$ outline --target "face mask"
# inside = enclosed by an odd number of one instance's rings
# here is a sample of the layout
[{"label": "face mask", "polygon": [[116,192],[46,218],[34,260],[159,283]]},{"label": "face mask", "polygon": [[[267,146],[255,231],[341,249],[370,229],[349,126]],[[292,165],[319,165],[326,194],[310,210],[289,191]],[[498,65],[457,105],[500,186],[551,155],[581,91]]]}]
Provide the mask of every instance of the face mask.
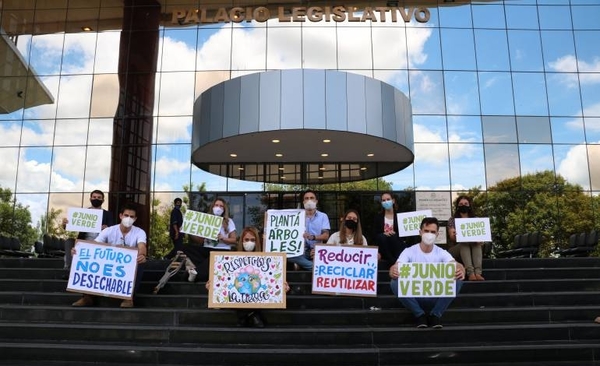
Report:
[{"label": "face mask", "polygon": [[213,214],[217,216],[221,216],[223,214],[224,210],[223,208],[215,206],[214,208],[213,206]]},{"label": "face mask", "polygon": [[393,203],[390,199],[389,201],[382,201],[381,206],[382,204],[382,207],[386,210],[391,209],[393,207]]},{"label": "face mask", "polygon": [[352,220],[345,220],[344,226],[345,225],[348,229],[355,230],[357,227],[358,223]]},{"label": "face mask", "polygon": [[425,233],[421,235],[422,239],[422,242],[427,245],[433,245],[437,236],[436,234],[430,233]]},{"label": "face mask", "polygon": [[103,202],[103,200],[98,199],[94,199],[90,201],[93,207],[98,208],[102,206]]},{"label": "face mask", "polygon": [[307,210],[312,210],[316,209],[316,202],[313,200],[308,200],[304,202],[304,208]]},{"label": "face mask", "polygon": [[458,212],[461,213],[466,213],[470,212],[471,208],[470,206],[458,206]]},{"label": "face mask", "polygon": [[244,240],[243,245],[244,250],[250,252],[254,250],[256,245],[255,241],[245,241]]},{"label": "face mask", "polygon": [[181,205],[175,205],[174,208],[179,210],[181,207]]},{"label": "face mask", "polygon": [[121,223],[124,227],[128,228],[132,226],[135,221],[136,220],[130,217],[123,217],[121,221]]}]

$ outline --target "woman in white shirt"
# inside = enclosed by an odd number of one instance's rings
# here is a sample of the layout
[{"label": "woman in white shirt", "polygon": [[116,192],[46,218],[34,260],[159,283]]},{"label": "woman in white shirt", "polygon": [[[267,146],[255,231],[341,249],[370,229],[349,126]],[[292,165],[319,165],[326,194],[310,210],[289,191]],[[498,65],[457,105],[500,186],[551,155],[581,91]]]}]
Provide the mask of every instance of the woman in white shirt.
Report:
[{"label": "woman in white shirt", "polygon": [[345,214],[340,227],[340,230],[329,237],[327,244],[344,245],[360,245],[367,246],[367,241],[363,234],[358,212],[356,210],[350,209]]}]

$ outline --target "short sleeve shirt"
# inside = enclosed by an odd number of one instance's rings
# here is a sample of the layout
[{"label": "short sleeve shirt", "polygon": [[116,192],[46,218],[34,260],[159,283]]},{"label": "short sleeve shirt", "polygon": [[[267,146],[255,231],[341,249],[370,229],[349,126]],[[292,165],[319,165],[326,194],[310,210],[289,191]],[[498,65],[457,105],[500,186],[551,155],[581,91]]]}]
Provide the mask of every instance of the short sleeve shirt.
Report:
[{"label": "short sleeve shirt", "polygon": [[419,244],[415,244],[408,248],[403,251],[398,258],[398,262],[403,263],[445,263],[454,261],[454,259],[450,253],[434,244],[433,249],[430,253],[426,253],[422,251]]},{"label": "short sleeve shirt", "polygon": [[[226,250],[231,250],[231,246],[228,244],[221,241],[217,242],[206,238],[205,242],[204,247],[208,248],[212,248]],[[222,224],[220,229],[219,234],[224,237],[228,237],[230,233],[234,232],[236,229],[234,221],[229,217],[227,231]]]},{"label": "short sleeve shirt", "polygon": [[108,243],[114,246],[118,246],[137,247],[139,243],[146,244],[147,240],[145,231],[138,227],[132,226],[129,232],[125,234],[123,234],[120,228],[120,223],[109,227],[103,230],[95,239],[96,242]]},{"label": "short sleeve shirt", "polygon": [[[321,234],[323,230],[330,230],[330,225],[328,215],[320,211],[316,210],[314,215],[311,217],[306,216],[306,231],[309,235],[313,235],[317,236]],[[306,245],[308,249],[312,249],[316,243],[320,243],[320,241],[306,239]]]},{"label": "short sleeve shirt", "polygon": [[[340,236],[339,231],[330,236],[327,242],[327,244],[331,244],[340,245]],[[354,237],[352,236],[347,238],[347,243],[343,244],[346,245],[354,245]],[[363,246],[368,246],[367,241],[365,237],[364,236],[362,237],[363,241]]]}]

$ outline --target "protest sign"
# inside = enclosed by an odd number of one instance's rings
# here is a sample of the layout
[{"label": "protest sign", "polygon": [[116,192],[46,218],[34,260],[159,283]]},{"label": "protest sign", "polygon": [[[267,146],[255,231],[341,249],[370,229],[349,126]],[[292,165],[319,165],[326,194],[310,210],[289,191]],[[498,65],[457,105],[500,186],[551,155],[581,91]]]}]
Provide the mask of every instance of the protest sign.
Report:
[{"label": "protest sign", "polygon": [[313,272],[312,293],[342,295],[367,296],[377,296],[377,278],[378,248],[373,246],[353,246],[345,245],[341,246],[325,245],[316,245],[314,259]]},{"label": "protest sign", "polygon": [[456,263],[452,262],[446,263],[398,263],[398,297],[426,297],[456,297],[456,283],[455,279]]},{"label": "protest sign", "polygon": [[132,299],[134,289],[137,266],[137,248],[119,247],[81,240],[77,240],[75,244],[76,255],[74,256],[67,286],[68,291],[125,299]]},{"label": "protest sign", "polygon": [[185,213],[180,231],[184,233],[216,241],[223,222],[223,217],[209,214],[188,209]]},{"label": "protest sign", "polygon": [[305,211],[301,209],[290,209],[288,210],[268,210],[266,214],[265,225],[265,252],[277,252],[286,253],[288,258],[297,257],[304,254],[304,241],[303,234],[305,231]]},{"label": "protest sign", "polygon": [[72,208],[68,208],[67,214],[68,222],[65,228],[68,231],[73,231],[97,233],[101,232],[103,214],[103,210],[94,209],[76,208],[70,207]]},{"label": "protest sign", "polygon": [[431,210],[422,210],[420,211],[406,212],[397,214],[398,228],[400,237],[403,237],[419,235],[420,226],[422,221],[425,217],[431,217],[432,213]]},{"label": "protest sign", "polygon": [[261,253],[235,252],[225,253],[212,251],[210,255],[210,280],[211,285],[209,289],[208,308],[286,308],[285,284],[286,264],[285,253]]},{"label": "protest sign", "polygon": [[491,241],[491,231],[489,218],[455,218],[456,236],[456,240],[458,243],[463,242],[480,242]]}]

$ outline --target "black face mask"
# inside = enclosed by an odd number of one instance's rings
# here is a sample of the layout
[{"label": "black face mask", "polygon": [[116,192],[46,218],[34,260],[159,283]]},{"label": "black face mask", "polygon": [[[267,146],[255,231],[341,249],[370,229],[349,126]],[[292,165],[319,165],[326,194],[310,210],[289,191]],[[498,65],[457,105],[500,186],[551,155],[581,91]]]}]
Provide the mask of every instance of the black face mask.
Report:
[{"label": "black face mask", "polygon": [[103,202],[103,200],[95,199],[94,199],[90,201],[93,207],[98,208],[102,206]]},{"label": "black face mask", "polygon": [[459,213],[469,213],[471,211],[471,207],[469,206],[458,206],[458,208],[457,208]]},{"label": "black face mask", "polygon": [[350,220],[345,220],[344,226],[345,225],[348,229],[355,230],[357,227],[358,223],[356,221]]}]

